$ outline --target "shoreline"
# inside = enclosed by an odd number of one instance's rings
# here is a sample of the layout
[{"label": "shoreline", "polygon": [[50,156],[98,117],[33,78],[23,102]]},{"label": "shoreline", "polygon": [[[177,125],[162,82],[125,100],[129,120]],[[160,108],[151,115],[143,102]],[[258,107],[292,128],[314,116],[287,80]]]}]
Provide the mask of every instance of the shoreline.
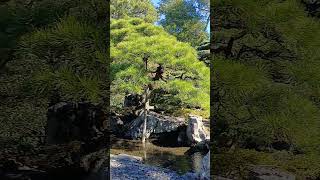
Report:
[{"label": "shoreline", "polygon": [[197,173],[193,173],[189,172],[183,175],[180,175],[174,171],[169,169],[144,164],[141,157],[124,154],[114,155],[115,154],[110,154],[110,175],[112,179],[117,180],[125,179],[130,180],[138,179],[159,180],[188,180],[193,179],[195,180],[199,178],[199,176]]}]

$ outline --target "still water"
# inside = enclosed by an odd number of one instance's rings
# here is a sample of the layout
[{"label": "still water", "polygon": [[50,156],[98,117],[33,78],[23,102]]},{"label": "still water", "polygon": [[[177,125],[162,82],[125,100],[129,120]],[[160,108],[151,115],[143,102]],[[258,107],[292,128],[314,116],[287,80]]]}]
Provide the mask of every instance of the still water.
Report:
[{"label": "still water", "polygon": [[145,164],[166,168],[173,170],[180,174],[183,174],[189,171],[195,172],[199,172],[201,167],[201,161],[204,155],[200,153],[196,153],[190,156],[184,154],[190,147],[162,147],[148,142],[146,144],[144,148],[141,141],[135,140],[131,140],[116,138],[111,138],[111,143],[112,145],[111,150],[111,154],[125,154],[137,156],[142,157]]}]

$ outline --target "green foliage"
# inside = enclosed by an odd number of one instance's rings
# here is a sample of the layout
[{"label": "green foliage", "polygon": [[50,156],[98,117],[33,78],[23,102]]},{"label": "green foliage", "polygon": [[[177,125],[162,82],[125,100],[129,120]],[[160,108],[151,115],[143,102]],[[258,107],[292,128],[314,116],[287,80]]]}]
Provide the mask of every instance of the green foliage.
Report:
[{"label": "green foliage", "polygon": [[208,23],[207,19],[209,18],[209,1],[189,0],[162,0],[160,3],[159,11],[162,16],[165,16],[160,20],[160,24],[164,27],[164,29],[172,35],[176,36],[179,41],[188,42],[193,46],[197,46],[208,39],[208,35],[206,31],[206,24]]},{"label": "green foliage", "polygon": [[[222,108],[218,113],[222,121],[227,121],[228,127],[228,131],[237,130],[235,136],[241,137],[240,141],[245,141],[250,138],[259,139],[268,146],[275,141],[283,141],[294,144],[299,147],[310,150],[318,146],[319,138],[319,119],[317,115],[319,112],[318,108],[309,100],[295,93],[290,87],[279,84],[274,84],[264,76],[264,73],[253,67],[247,67],[243,64],[223,61],[216,59],[213,64],[217,73],[214,80],[213,85],[219,88],[219,92],[223,92],[222,97],[220,101]],[[228,117],[227,120],[221,117]]]},{"label": "green foliage", "polygon": [[[212,2],[216,25],[213,38],[215,42],[213,64],[212,85],[214,94],[213,113],[217,126],[213,128],[214,138],[219,147],[237,147],[247,149],[255,149],[259,151],[267,151],[278,148],[291,155],[286,156],[291,160],[284,160],[269,158],[270,162],[262,161],[256,161],[252,164],[270,164],[277,165],[298,175],[310,176],[314,179],[318,176],[316,167],[304,174],[303,169],[309,169],[315,161],[305,162],[312,157],[318,158],[320,144],[319,137],[320,133],[319,104],[319,83],[320,58],[318,48],[320,44],[319,35],[320,20],[309,17],[300,2],[293,0],[280,2],[276,1],[224,0]],[[288,147],[276,147],[278,142],[286,143]],[[260,159],[269,154],[257,153],[256,157]],[[302,154],[290,154],[290,153],[298,152]]]},{"label": "green foliage", "polygon": [[[92,102],[97,102],[101,101],[102,96],[101,92],[102,84],[107,83],[107,67],[106,54],[102,55],[104,50],[99,47],[103,40],[103,31],[87,24],[80,22],[72,17],[70,17],[63,20],[54,27],[37,31],[23,37],[17,55],[21,60],[28,64],[26,68],[30,68],[32,78],[29,83],[33,86],[29,90],[34,95],[47,97],[55,91],[65,100],[81,101],[79,99],[86,99]],[[101,56],[105,57],[104,61],[101,61]]]},{"label": "green foliage", "polygon": [[[165,68],[165,78],[168,82],[157,81],[153,83],[156,86],[154,92],[161,89],[165,94],[159,95],[164,99],[157,101],[156,106],[163,107],[171,104],[177,110],[184,107],[200,107],[205,110],[209,110],[209,68],[204,63],[197,60],[196,51],[187,44],[177,41],[176,38],[166,33],[162,28],[145,22],[141,19],[128,19],[112,20],[111,27],[111,60],[112,92],[111,97],[113,98],[112,102],[117,106],[121,105],[123,101],[120,99],[127,93],[142,93],[145,85],[151,82],[151,75],[150,71],[155,71],[158,64],[162,63]],[[145,66],[142,58],[147,54],[150,56],[148,62],[148,71],[145,70]],[[174,99],[174,102],[168,102]]]},{"label": "green foliage", "polygon": [[106,38],[107,39],[106,27],[109,3],[103,0],[88,0],[80,1],[58,0],[48,0],[30,1],[10,0],[0,3],[0,51],[6,55],[0,54],[1,59],[0,66],[1,70],[0,83],[0,124],[2,128],[0,132],[0,138],[13,140],[12,142],[25,138],[37,139],[35,132],[43,132],[45,124],[48,104],[63,100],[70,101],[85,100],[108,104],[108,78],[109,68]]},{"label": "green foliage", "polygon": [[10,0],[0,4],[0,70],[4,67],[7,62],[12,59],[14,53],[20,37],[25,34],[38,28],[46,26],[57,21],[61,18],[67,15],[72,15],[84,21],[97,24],[98,23],[106,20],[108,13],[108,4],[103,0],[96,0],[92,1],[86,0],[82,1],[64,0],[46,0],[32,1]]},{"label": "green foliage", "polygon": [[241,151],[237,150],[233,152],[227,152],[219,154],[213,154],[211,164],[211,170],[212,174],[218,174],[225,177],[229,177],[230,176],[234,177],[238,177],[242,179],[247,179],[248,172],[251,164],[253,164],[258,160],[256,154],[244,151]]},{"label": "green foliage", "polygon": [[120,19],[124,18],[133,17],[144,19],[147,22],[153,23],[154,22],[158,19],[158,16],[155,8],[150,0],[141,0],[137,1],[127,0],[111,0],[110,8],[111,18],[114,19]]},{"label": "green foliage", "polygon": [[237,149],[238,150],[216,154],[215,153],[212,159],[212,167],[211,171],[215,174],[219,174],[225,177],[240,177],[243,179],[248,179],[248,173],[253,164],[258,164],[268,166],[277,167],[283,171],[293,172],[296,176],[297,179],[316,179],[319,175],[320,170],[319,161],[320,156],[317,154],[299,155],[295,155],[286,151],[279,151],[271,153],[259,152],[253,150]]}]

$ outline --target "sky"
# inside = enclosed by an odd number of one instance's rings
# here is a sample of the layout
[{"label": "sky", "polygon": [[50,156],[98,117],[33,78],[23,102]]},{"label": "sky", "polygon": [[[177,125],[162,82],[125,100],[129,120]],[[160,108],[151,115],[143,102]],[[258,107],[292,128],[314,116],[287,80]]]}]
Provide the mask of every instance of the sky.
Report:
[{"label": "sky", "polygon": [[[160,0],[151,0],[153,4],[157,7],[158,4]],[[208,24],[207,28],[207,32],[210,33],[210,24]]]},{"label": "sky", "polygon": [[159,2],[159,0],[152,0],[153,4],[157,5]]}]

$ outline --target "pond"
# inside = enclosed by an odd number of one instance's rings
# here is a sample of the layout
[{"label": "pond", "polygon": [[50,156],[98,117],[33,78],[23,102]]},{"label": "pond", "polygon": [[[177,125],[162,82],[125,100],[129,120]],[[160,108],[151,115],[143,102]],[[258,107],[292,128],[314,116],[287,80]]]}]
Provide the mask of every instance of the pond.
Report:
[{"label": "pond", "polygon": [[204,155],[200,153],[196,153],[190,156],[184,154],[190,147],[162,147],[158,145],[151,143],[152,139],[147,142],[144,148],[140,140],[131,140],[123,139],[112,137],[111,140],[112,147],[111,148],[111,154],[125,154],[137,156],[142,157],[145,164],[160,167],[167,168],[175,171],[179,174],[183,174],[190,171],[195,172],[199,172],[201,167],[201,162]]}]

